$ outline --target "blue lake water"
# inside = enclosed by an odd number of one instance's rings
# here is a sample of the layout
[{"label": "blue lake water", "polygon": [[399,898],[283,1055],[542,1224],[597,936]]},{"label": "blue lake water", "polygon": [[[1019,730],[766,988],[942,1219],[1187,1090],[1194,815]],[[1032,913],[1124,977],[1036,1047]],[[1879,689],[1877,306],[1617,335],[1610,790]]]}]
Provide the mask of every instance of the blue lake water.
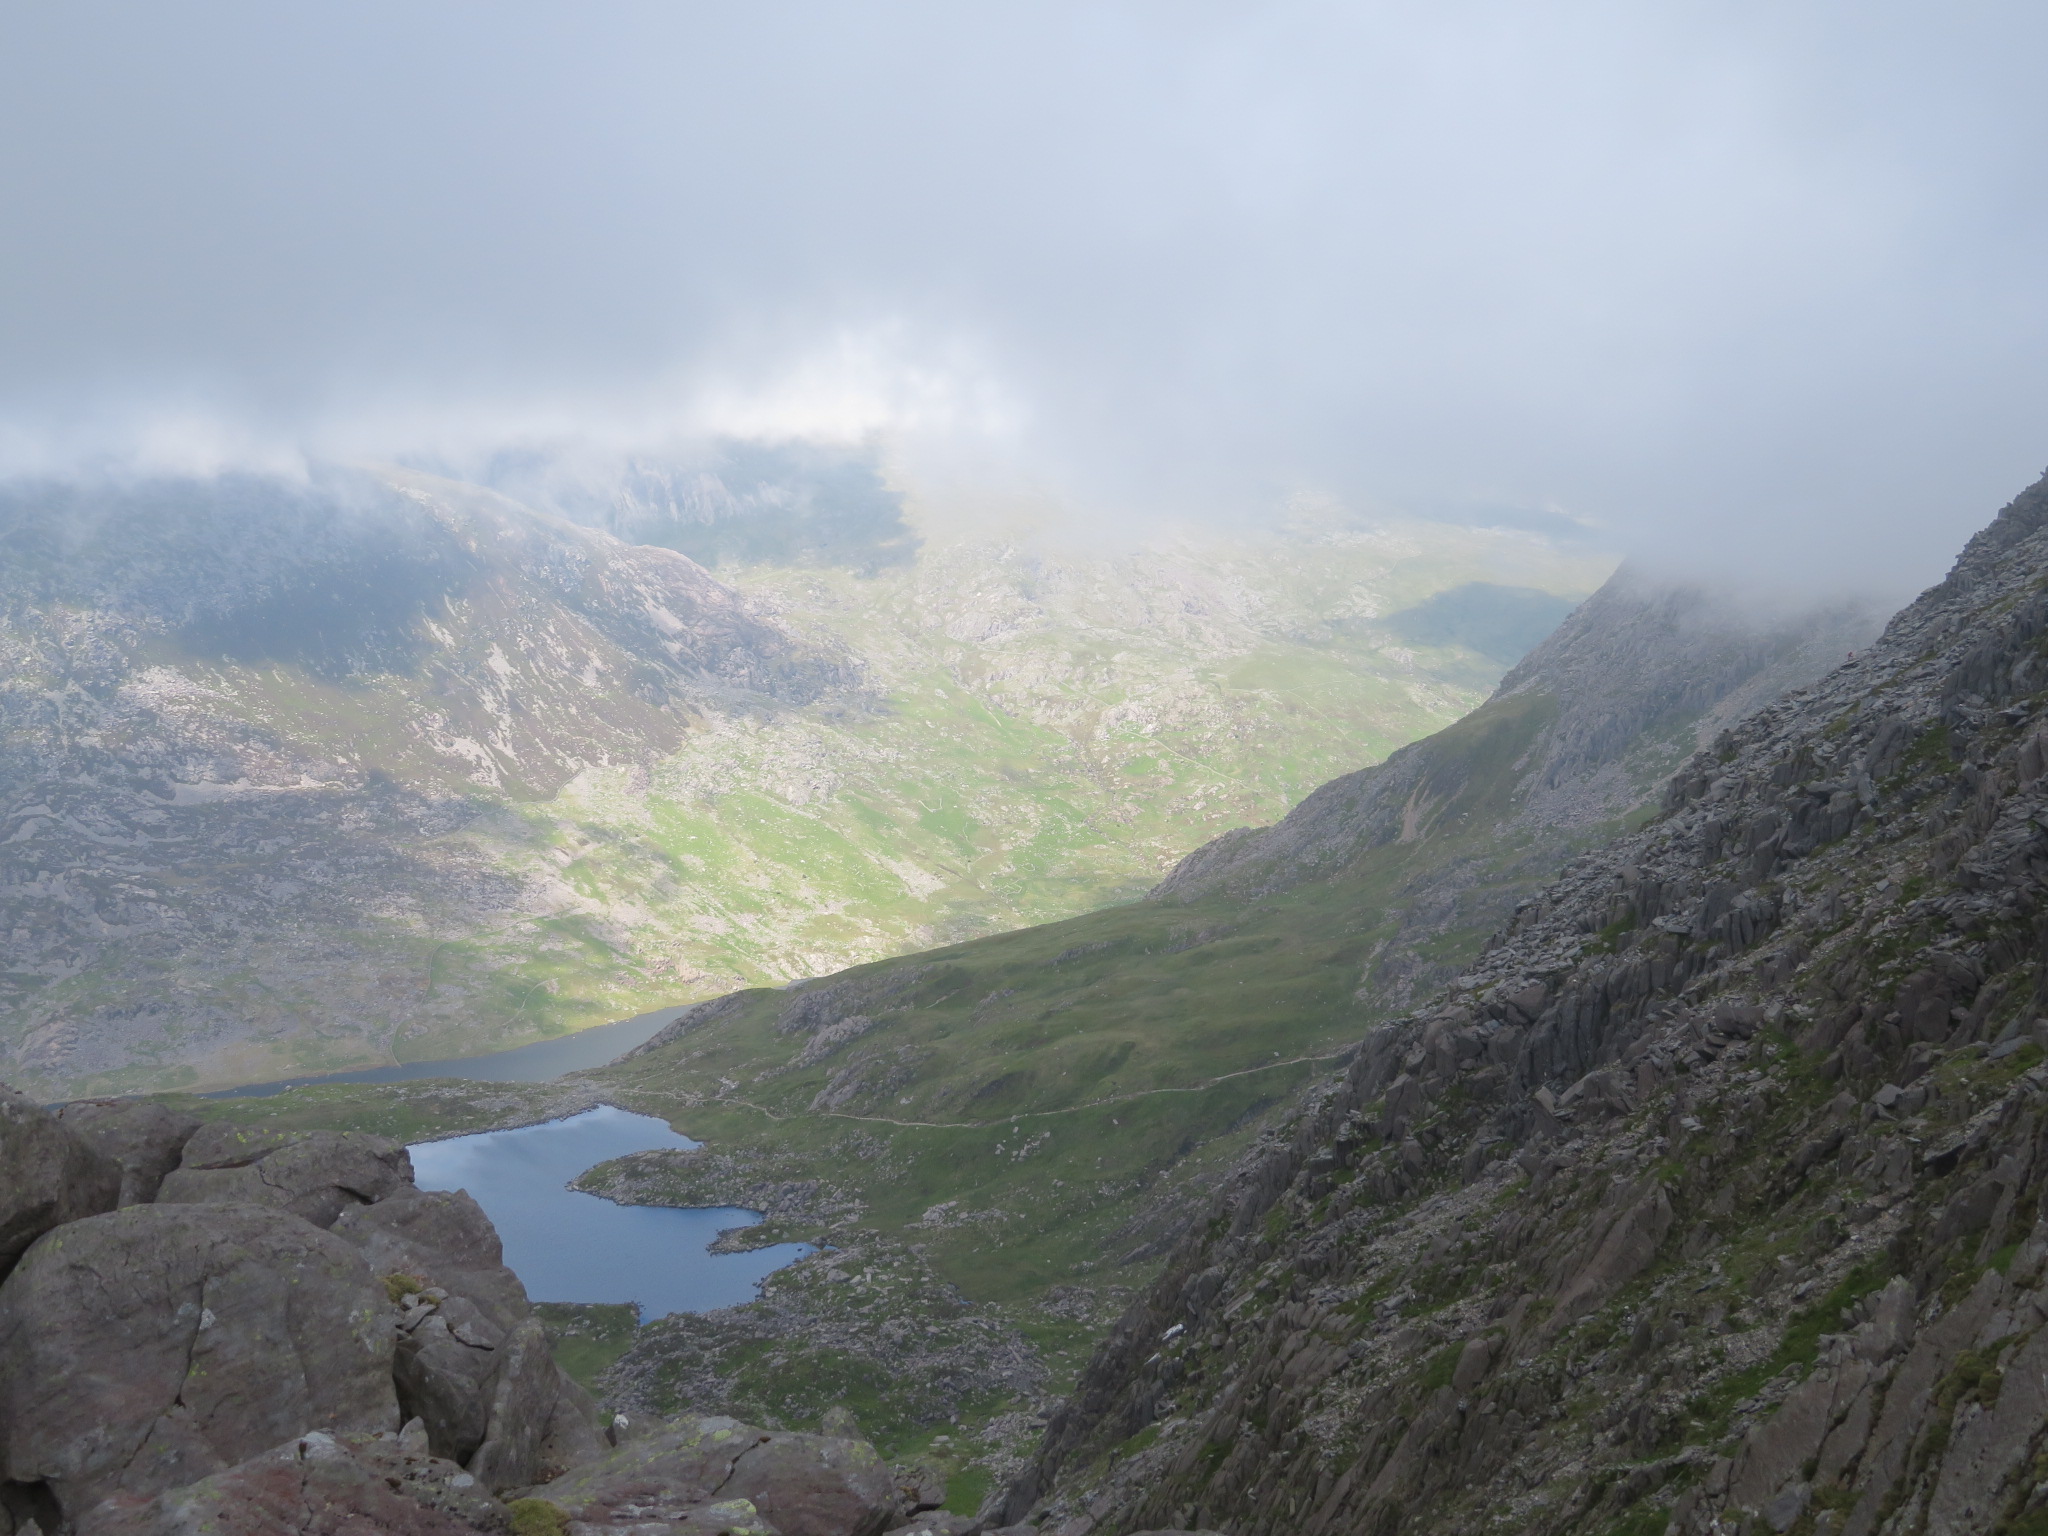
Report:
[{"label": "blue lake water", "polygon": [[782,1244],[743,1254],[715,1255],[705,1250],[721,1230],[758,1223],[759,1213],[738,1208],[677,1208],[622,1205],[565,1187],[567,1182],[598,1163],[635,1151],[698,1146],[657,1118],[604,1105],[562,1120],[417,1144],[409,1148],[420,1188],[440,1190],[466,1189],[490,1217],[502,1238],[505,1259],[536,1302],[640,1303],[643,1322],[673,1312],[705,1311],[752,1300],[763,1276],[814,1251],[808,1244]]}]

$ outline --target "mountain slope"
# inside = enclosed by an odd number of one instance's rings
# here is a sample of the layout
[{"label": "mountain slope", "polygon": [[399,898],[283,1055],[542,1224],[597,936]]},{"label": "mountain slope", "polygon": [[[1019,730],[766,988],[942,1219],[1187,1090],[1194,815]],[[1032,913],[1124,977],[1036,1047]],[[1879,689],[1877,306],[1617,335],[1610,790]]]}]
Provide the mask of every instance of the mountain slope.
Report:
[{"label": "mountain slope", "polygon": [[[757,1240],[795,1236],[886,1254],[914,1233],[917,1261],[979,1303],[996,1305],[1044,1349],[1056,1377],[1098,1306],[1145,1276],[1231,1157],[1425,972],[1458,973],[1490,930],[1571,851],[1613,824],[1724,717],[1776,681],[1814,671],[1868,631],[1854,615],[1835,614],[1762,637],[1702,599],[1645,588],[1625,576],[1533,654],[1518,683],[1468,718],[1367,771],[1346,792],[1372,803],[1371,785],[1440,784],[1440,812],[1399,837],[1356,836],[1346,857],[1263,882],[1252,895],[1188,888],[1209,855],[1192,857],[1158,899],[700,1005],[627,1059],[579,1078],[580,1089],[667,1116],[716,1149],[711,1155],[633,1157],[591,1172],[583,1185],[616,1198],[674,1204],[745,1202],[769,1211]],[[807,1370],[835,1375],[794,1343],[772,1376],[742,1367],[745,1326],[670,1319],[647,1328],[611,1378],[620,1400],[659,1407],[718,1378],[747,1411],[790,1414]],[[1649,735],[1587,732],[1584,719],[1609,705],[1573,693],[1602,650],[1644,678],[1644,696],[1681,701],[1652,711]],[[889,1408],[902,1423],[958,1407],[910,1401]],[[297,1113],[346,1114],[353,1099],[341,1096]],[[787,1333],[786,1314],[771,1308],[759,1325]],[[1677,680],[1698,675],[1712,684],[1688,697]],[[726,1376],[706,1375],[706,1356],[727,1359]]]},{"label": "mountain slope", "polygon": [[1426,1008],[1367,1033],[1346,1067],[1247,1157],[1095,1357],[1008,1505],[1013,1519],[1036,1505],[1067,1536],[1199,1523],[1237,1532],[1610,1531],[1975,1532],[2040,1528],[2041,1379],[2048,1089],[2040,964],[2048,821],[2048,481],[2020,496],[1867,653],[1728,729],[1675,777],[1655,821],[1575,860]]},{"label": "mountain slope", "polygon": [[[753,1205],[769,1215],[747,1241],[800,1237],[837,1246],[836,1266],[874,1282],[849,1291],[800,1266],[774,1282],[764,1303],[713,1319],[669,1318],[641,1330],[607,1382],[621,1405],[663,1409],[687,1400],[795,1423],[823,1407],[821,1383],[870,1382],[862,1418],[900,1455],[957,1419],[992,1418],[982,1464],[1008,1471],[1038,1387],[1013,1402],[989,1386],[975,1329],[1002,1323],[1008,1382],[1063,1383],[1133,1283],[1141,1285],[1245,1145],[1413,987],[1461,973],[1493,930],[1573,852],[1650,808],[1660,780],[1760,692],[1787,677],[1812,676],[1869,632],[1854,614],[1836,614],[1767,632],[1697,595],[1674,595],[1622,577],[1533,653],[1513,690],[1344,786],[1347,803],[1363,806],[1356,835],[1311,867],[1270,859],[1250,893],[1193,884],[1217,853],[1194,855],[1156,899],[698,1005],[637,1053],[555,1089],[521,1092],[459,1084],[319,1088],[205,1109],[248,1121],[431,1134],[582,1105],[593,1095],[668,1119],[708,1145],[704,1154],[635,1156],[591,1171],[582,1186],[631,1202]],[[1647,706],[1638,735],[1585,728],[1612,707],[1594,681],[1626,669],[1647,701],[1679,696],[1679,709]],[[1402,835],[1375,807],[1407,804],[1417,783],[1439,785],[1438,809]],[[895,1368],[904,1327],[925,1344],[915,1372]],[[890,1311],[936,1293],[957,1298],[930,1318]]]},{"label": "mountain slope", "polygon": [[[1140,894],[1209,831],[1276,814],[1318,783],[1443,725],[1477,705],[1503,665],[1446,632],[1425,649],[1394,632],[1403,612],[1508,568],[1522,581],[1570,591],[1599,580],[1605,565],[1502,533],[1416,525],[1364,527],[1336,520],[1268,533],[1159,537],[1136,550],[1065,543],[1042,531],[1005,538],[932,527],[911,557],[863,571],[808,564],[720,566],[720,574],[799,632],[860,660],[868,707],[715,723],[641,778],[621,771],[586,776],[561,796],[556,823],[576,829],[577,873],[595,899],[666,915],[658,947],[673,977],[699,994],[835,971],[850,963],[1045,921]],[[1520,595],[1560,616],[1571,599],[1531,585]]]},{"label": "mountain slope", "polygon": [[[1456,594],[1503,572],[1566,589],[1596,577],[1599,560],[1505,532],[1330,522],[1265,536],[1182,538],[1132,553],[936,535],[876,537],[878,481],[853,486],[863,542],[840,548],[822,484],[788,563],[704,569],[676,552],[622,541],[471,484],[388,469],[88,485],[13,483],[0,496],[0,1066],[44,1095],[235,1082],[494,1049],[648,1009],[1077,911],[1139,893],[1209,828],[1272,814],[1330,774],[1387,751],[1469,709],[1505,663],[1463,642]],[[781,553],[741,525],[791,501],[779,491],[719,521],[734,550]],[[1528,623],[1567,600],[1531,585],[1517,610]],[[1417,609],[1429,615],[1427,646],[1396,632]]]},{"label": "mountain slope", "polygon": [[[303,485],[255,478],[113,487],[12,486],[0,511],[6,553],[0,656],[0,933],[5,935],[6,1022],[0,1049],[11,1076],[46,1091],[271,1073],[373,1059],[409,1038],[430,1054],[454,1032],[481,1043],[534,1029],[522,1001],[609,937],[553,880],[492,856],[493,819],[510,795],[550,792],[588,764],[635,759],[676,746],[703,709],[742,700],[775,711],[845,689],[844,659],[799,642],[679,555],[625,546],[480,493],[411,478],[336,474]],[[521,953],[478,954],[491,937],[516,937]]]}]

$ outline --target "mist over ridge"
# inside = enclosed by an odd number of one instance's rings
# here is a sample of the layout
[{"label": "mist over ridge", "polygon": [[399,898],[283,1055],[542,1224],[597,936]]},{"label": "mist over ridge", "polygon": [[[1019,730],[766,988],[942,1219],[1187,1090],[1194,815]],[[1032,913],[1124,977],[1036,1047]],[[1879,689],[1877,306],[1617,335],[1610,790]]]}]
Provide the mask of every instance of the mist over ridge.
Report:
[{"label": "mist over ridge", "polygon": [[902,484],[955,504],[990,488],[1072,508],[1079,521],[1258,517],[1304,493],[1375,513],[1575,519],[1638,559],[1797,587],[1823,566],[1845,584],[1905,591],[1932,581],[1978,512],[2038,468],[2044,371],[2042,109],[2026,70],[2048,26],[2036,7],[1629,6],[1100,6],[696,9],[625,3],[601,12],[374,3],[321,14],[215,0],[176,16],[128,2],[14,17],[0,71],[0,184],[15,215],[0,278],[0,468],[62,474],[100,463],[171,470],[492,455],[560,442],[628,456],[682,440],[886,442]]}]

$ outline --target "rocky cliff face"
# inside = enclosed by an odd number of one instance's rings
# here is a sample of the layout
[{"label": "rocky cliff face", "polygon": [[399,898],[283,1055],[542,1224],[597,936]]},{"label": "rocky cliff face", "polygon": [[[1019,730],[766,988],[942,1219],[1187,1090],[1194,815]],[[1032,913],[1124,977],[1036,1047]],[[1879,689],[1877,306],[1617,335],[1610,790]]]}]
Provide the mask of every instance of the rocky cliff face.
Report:
[{"label": "rocky cliff face", "polygon": [[[1406,1531],[1960,1533],[2042,1530],[2043,1351],[2048,1349],[2048,1063],[2042,963],[2048,878],[2048,481],[2025,492],[1968,546],[1948,579],[1898,614],[1872,649],[1733,726],[1682,768],[1654,821],[1580,858],[1518,910],[1481,959],[1413,1015],[1371,1032],[1338,1075],[1240,1165],[1152,1289],[1104,1342],[1009,1504],[1012,1519],[1035,1507],[1064,1536],[1176,1523],[1258,1533]],[[1234,879],[1228,857],[1191,875]],[[1356,801],[1384,825],[1390,799]]]}]

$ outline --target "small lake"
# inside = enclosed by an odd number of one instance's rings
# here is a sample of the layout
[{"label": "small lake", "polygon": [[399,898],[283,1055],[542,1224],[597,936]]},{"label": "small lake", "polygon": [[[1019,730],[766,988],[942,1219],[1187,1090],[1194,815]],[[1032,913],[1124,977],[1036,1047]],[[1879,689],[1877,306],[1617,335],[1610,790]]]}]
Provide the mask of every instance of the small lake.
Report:
[{"label": "small lake", "polygon": [[640,1303],[643,1322],[674,1312],[711,1310],[752,1300],[762,1277],[814,1251],[809,1244],[782,1244],[743,1254],[711,1254],[706,1249],[721,1230],[758,1223],[760,1214],[739,1207],[679,1208],[622,1205],[565,1187],[568,1181],[603,1161],[636,1151],[699,1146],[657,1118],[604,1105],[562,1120],[417,1144],[409,1149],[421,1189],[466,1189],[491,1219],[503,1240],[504,1256],[535,1302]]},{"label": "small lake", "polygon": [[485,1055],[405,1063],[246,1085],[203,1095],[210,1098],[269,1097],[295,1087],[339,1083],[381,1083],[441,1077],[490,1082],[547,1082],[565,1073],[605,1065],[651,1038],[689,1006],[677,1005],[556,1038]]}]

